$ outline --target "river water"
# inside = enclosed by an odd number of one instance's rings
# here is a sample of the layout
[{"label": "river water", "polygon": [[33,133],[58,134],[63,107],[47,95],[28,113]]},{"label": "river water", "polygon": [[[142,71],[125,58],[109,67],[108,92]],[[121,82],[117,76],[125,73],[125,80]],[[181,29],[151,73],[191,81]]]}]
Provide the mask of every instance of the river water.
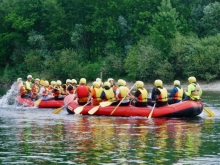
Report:
[{"label": "river water", "polygon": [[0,100],[0,164],[46,164],[83,164],[106,164],[110,165],[117,164],[130,165],[161,164],[173,165],[204,164],[220,164],[220,124],[219,99],[220,93],[208,92],[204,91],[203,98],[204,105],[215,113],[216,117],[208,117],[205,112],[194,118],[164,118],[148,119],[145,117],[117,117],[70,115],[67,114],[66,110],[62,110],[60,114],[52,114],[53,109],[45,109],[17,107],[12,99],[17,94],[13,92],[13,86]]}]

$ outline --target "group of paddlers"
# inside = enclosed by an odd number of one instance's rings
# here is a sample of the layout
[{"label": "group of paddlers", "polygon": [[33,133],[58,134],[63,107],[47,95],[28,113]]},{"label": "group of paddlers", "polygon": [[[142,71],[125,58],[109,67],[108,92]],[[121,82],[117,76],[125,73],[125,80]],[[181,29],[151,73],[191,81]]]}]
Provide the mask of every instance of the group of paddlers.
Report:
[{"label": "group of paddlers", "polygon": [[[37,100],[41,98],[43,100],[51,100],[49,99],[61,100],[65,98],[68,94],[73,94],[79,105],[91,104],[94,105],[99,105],[99,103],[103,101],[108,101],[113,103],[111,105],[127,106],[131,104],[138,107],[144,107],[148,105],[154,105],[157,107],[164,106],[168,104],[176,103],[187,100],[199,100],[202,94],[202,90],[197,82],[195,77],[188,77],[189,84],[186,91],[184,91],[180,84],[179,80],[174,80],[174,87],[169,94],[167,89],[163,87],[163,83],[160,79],[155,80],[153,90],[152,88],[151,97],[148,97],[148,91],[144,87],[144,83],[141,81],[137,81],[132,87],[128,87],[125,80],[121,79],[117,80],[117,87],[113,78],[109,78],[104,84],[99,77],[93,82],[92,86],[88,86],[85,78],[81,78],[78,85],[76,79],[67,79],[66,84],[62,84],[60,80],[48,82],[37,78],[32,83],[32,76],[28,74],[27,78],[27,82],[23,82],[21,78],[17,79],[19,93],[22,98],[30,98],[33,100]],[[135,86],[136,87],[135,91],[131,92]]]}]

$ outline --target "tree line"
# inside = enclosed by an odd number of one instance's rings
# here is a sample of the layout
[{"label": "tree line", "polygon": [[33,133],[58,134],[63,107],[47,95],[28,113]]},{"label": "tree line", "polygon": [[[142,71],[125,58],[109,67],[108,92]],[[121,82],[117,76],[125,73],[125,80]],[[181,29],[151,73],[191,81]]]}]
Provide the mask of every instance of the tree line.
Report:
[{"label": "tree line", "polygon": [[133,80],[152,81],[159,78],[165,81],[172,81],[175,79],[185,79],[189,76],[194,76],[200,79],[208,82],[220,78],[220,2],[215,0],[196,0],[192,1],[186,0],[109,0],[10,0],[0,0],[0,76],[0,83],[9,83],[14,81],[19,77],[25,78],[29,74],[42,79],[53,80],[59,79],[64,81],[68,78],[73,78],[78,79],[84,77],[92,81],[102,73],[104,80],[110,77],[117,78],[124,78],[128,80]]}]

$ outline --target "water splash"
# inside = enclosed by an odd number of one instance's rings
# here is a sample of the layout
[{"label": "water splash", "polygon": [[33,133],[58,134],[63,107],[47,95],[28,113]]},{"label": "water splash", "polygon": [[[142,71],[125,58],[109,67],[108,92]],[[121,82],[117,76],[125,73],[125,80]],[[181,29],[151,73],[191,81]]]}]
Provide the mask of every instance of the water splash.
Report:
[{"label": "water splash", "polygon": [[19,92],[17,88],[17,84],[18,83],[14,82],[11,87],[7,92],[7,93],[0,98],[0,106],[3,107],[7,107],[9,105],[15,105],[16,103],[16,96],[18,96],[18,92]]}]

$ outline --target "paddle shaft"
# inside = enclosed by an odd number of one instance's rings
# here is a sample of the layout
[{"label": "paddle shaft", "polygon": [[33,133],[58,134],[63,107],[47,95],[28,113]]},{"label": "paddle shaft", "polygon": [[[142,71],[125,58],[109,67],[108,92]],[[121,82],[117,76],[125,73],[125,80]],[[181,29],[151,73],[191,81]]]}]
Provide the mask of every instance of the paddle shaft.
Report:
[{"label": "paddle shaft", "polygon": [[137,83],[135,83],[128,92],[119,103],[114,109],[111,113],[110,115],[112,115],[115,111],[125,98],[131,91],[134,87],[136,84]]},{"label": "paddle shaft", "polygon": [[154,105],[148,117],[148,119],[151,118],[152,115],[155,108],[156,103],[154,103]]}]

